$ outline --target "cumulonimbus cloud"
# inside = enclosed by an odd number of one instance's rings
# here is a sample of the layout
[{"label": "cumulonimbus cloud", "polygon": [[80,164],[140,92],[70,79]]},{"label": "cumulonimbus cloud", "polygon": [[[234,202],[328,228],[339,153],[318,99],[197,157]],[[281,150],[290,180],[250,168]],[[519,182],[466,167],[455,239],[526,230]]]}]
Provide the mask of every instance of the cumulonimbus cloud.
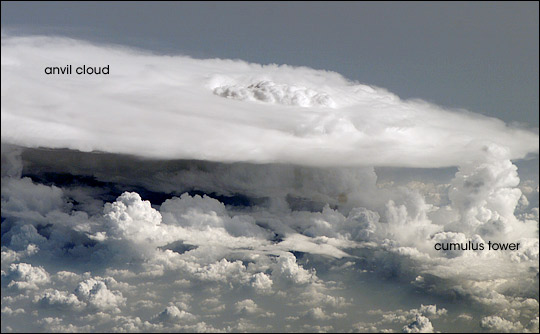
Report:
[{"label": "cumulonimbus cloud", "polygon": [[[2,36],[2,141],[29,147],[69,148],[84,151],[101,151],[167,159],[194,159],[227,162],[235,161],[263,163],[275,162],[317,166],[396,166],[429,167],[454,166],[483,157],[487,148],[494,145],[505,149],[508,158],[514,159],[538,152],[538,135],[529,131],[510,127],[499,120],[464,111],[448,110],[420,100],[402,100],[386,90],[349,81],[337,73],[300,67],[252,64],[237,60],[195,59],[183,56],[164,56],[115,46],[91,44],[83,41],[57,37],[24,37]],[[45,75],[46,66],[67,66],[109,66],[110,75]]]},{"label": "cumulonimbus cloud", "polygon": [[[229,60],[198,60],[180,56],[166,56],[63,38],[2,36],[2,331],[242,332],[283,331],[390,331],[421,332],[458,328],[538,332],[538,184],[533,179],[521,182],[512,160],[538,151],[538,134],[507,126],[501,121],[464,111],[448,110],[420,101],[404,101],[381,89],[353,83],[335,73],[274,65],[264,66]],[[413,182],[405,184],[400,174],[382,183],[379,165],[425,167],[458,166],[451,178],[420,169]],[[110,66],[109,76],[45,75],[43,67],[70,65]],[[460,244],[489,242],[521,244],[515,251],[436,250],[435,243]]]}]

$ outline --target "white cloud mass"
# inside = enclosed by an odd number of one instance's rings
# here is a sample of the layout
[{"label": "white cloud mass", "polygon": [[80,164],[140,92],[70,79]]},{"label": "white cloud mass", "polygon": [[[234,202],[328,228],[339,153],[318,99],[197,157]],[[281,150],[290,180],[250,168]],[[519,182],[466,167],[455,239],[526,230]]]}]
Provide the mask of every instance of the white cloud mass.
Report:
[{"label": "white cloud mass", "polygon": [[[402,100],[385,90],[348,81],[336,73],[300,67],[251,64],[241,61],[158,55],[116,46],[92,44],[68,38],[2,35],[2,174],[1,193],[2,227],[2,331],[117,332],[341,332],[538,331],[539,227],[538,223],[538,180],[521,180],[514,160],[538,153],[538,134],[509,126],[498,120],[459,110],[449,110],[418,100]],[[44,75],[45,66],[110,65],[110,76]],[[465,245],[471,243],[519,243],[519,250],[435,250],[435,243]],[[398,169],[391,180],[381,177],[388,166]],[[416,167],[413,180],[398,173]]]},{"label": "white cloud mass", "polygon": [[[241,61],[212,59],[200,60],[182,56],[163,56],[119,47],[98,45],[72,39],[53,37],[16,37],[3,35],[2,40],[2,141],[32,147],[70,148],[80,150],[132,154],[145,157],[173,159],[195,159],[228,162],[237,161],[265,163],[275,162],[317,166],[392,166],[437,167],[458,165],[463,161],[479,159],[485,155],[486,147],[499,146],[506,149],[507,158],[521,158],[532,152],[538,152],[538,134],[510,127],[500,121],[461,110],[449,110],[418,100],[405,101],[383,89],[349,81],[337,73],[300,67],[252,64]],[[44,75],[46,66],[109,66],[110,75]]]}]

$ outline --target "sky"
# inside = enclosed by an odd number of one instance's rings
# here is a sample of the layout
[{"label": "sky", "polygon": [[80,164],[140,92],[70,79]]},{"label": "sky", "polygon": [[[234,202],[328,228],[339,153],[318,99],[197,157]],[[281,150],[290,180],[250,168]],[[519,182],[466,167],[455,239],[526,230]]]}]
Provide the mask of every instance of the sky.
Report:
[{"label": "sky", "polygon": [[[2,3],[1,211],[2,332],[456,332],[539,332],[538,39],[538,3],[530,3],[225,3]],[[109,75],[46,74],[45,67],[109,66]],[[494,244],[512,246],[504,250],[490,248]]]}]

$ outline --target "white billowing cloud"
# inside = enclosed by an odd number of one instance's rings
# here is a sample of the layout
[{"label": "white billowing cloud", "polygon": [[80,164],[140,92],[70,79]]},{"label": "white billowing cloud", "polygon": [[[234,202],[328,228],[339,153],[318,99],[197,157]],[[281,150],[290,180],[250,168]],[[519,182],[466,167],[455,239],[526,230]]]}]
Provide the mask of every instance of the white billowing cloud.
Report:
[{"label": "white billowing cloud", "polygon": [[106,310],[119,312],[119,307],[125,303],[125,299],[120,291],[115,291],[108,289],[107,282],[115,279],[111,279],[105,280],[97,278],[91,278],[79,283],[75,291],[75,293],[79,299],[100,310]]},{"label": "white billowing cloud", "polygon": [[14,315],[24,314],[27,312],[23,309],[16,309],[14,310],[7,306],[6,306],[1,309],[2,316],[3,315],[11,316]]},{"label": "white billowing cloud", "polygon": [[298,284],[305,284],[310,282],[315,279],[314,273],[307,270],[297,264],[296,258],[293,254],[289,253],[284,253],[283,255],[279,256],[276,268],[273,270],[272,275],[284,280],[292,282]]},{"label": "white billowing cloud", "polygon": [[234,281],[241,282],[245,282],[249,279],[246,272],[246,267],[239,261],[230,262],[225,259],[219,261],[200,268],[197,268],[195,272],[195,276],[203,280],[212,281],[225,282]]},{"label": "white billowing cloud", "polygon": [[273,283],[272,279],[267,275],[265,273],[259,272],[252,276],[251,286],[259,293],[271,292]]},{"label": "white billowing cloud", "polygon": [[391,311],[384,311],[379,309],[373,310],[369,310],[367,313],[372,316],[379,316],[380,320],[373,322],[360,322],[353,325],[356,330],[363,332],[396,332],[396,330],[391,330],[386,328],[404,324],[406,325],[400,327],[400,332],[409,333],[429,333],[436,332],[430,320],[448,315],[446,309],[437,307],[437,305],[422,305],[418,308],[407,310],[400,309]]},{"label": "white billowing cloud", "polygon": [[2,247],[1,256],[2,268],[6,267],[12,263],[19,261],[24,258],[35,254],[39,252],[39,247],[31,243],[27,245],[26,250],[18,251],[14,251],[6,247]]},{"label": "white billowing cloud", "polygon": [[[163,56],[117,47],[98,45],[66,38],[33,36],[21,37],[2,36],[2,141],[29,147],[70,148],[85,151],[95,150],[157,158],[210,160],[215,161],[277,162],[317,166],[375,166],[379,165],[429,167],[451,166],[483,157],[485,147],[495,145],[507,149],[507,158],[514,159],[538,152],[538,134],[510,127],[500,121],[464,111],[452,111],[417,100],[404,101],[385,90],[348,81],[336,73],[300,67],[252,64],[240,61],[211,59],[199,60],[181,56]],[[69,65],[110,66],[110,75],[45,75],[44,70],[46,66],[64,66]]]},{"label": "white billowing cloud", "polygon": [[321,307],[314,307],[307,312],[307,316],[313,319],[314,320],[325,320],[329,318],[329,316],[325,314]]},{"label": "white billowing cloud", "polygon": [[176,305],[170,305],[157,315],[153,320],[156,322],[176,323],[177,322],[191,321],[196,319],[196,317],[190,313],[184,310],[180,310]]},{"label": "white billowing cloud", "polygon": [[87,305],[83,302],[82,302],[73,294],[65,291],[61,291],[53,289],[48,289],[40,295],[34,297],[34,302],[44,307],[52,307],[68,309],[78,309]]},{"label": "white billowing cloud", "polygon": [[13,263],[9,266],[9,270],[6,278],[9,282],[7,286],[16,288],[22,290],[28,289],[35,290],[39,289],[39,286],[50,282],[50,275],[44,268],[39,266],[35,267],[30,264],[26,263]]},{"label": "white billowing cloud", "polygon": [[403,327],[402,332],[407,333],[433,333],[434,329],[430,321],[427,317],[417,314],[414,321],[408,325]]},{"label": "white billowing cloud", "polygon": [[482,319],[480,324],[482,328],[488,330],[492,332],[504,333],[523,332],[523,327],[520,322],[512,322],[502,318],[498,316],[490,316],[482,318]]},{"label": "white billowing cloud", "polygon": [[271,312],[266,312],[256,304],[253,300],[249,299],[245,299],[237,302],[234,306],[235,314],[242,316],[253,316],[270,318],[275,316],[275,313]]},{"label": "white billowing cloud", "polygon": [[250,216],[244,215],[238,215],[231,218],[228,214],[224,204],[206,195],[202,197],[198,195],[192,196],[185,193],[178,198],[176,197],[165,201],[160,208],[164,216],[164,220],[169,224],[201,230],[206,230],[209,228],[223,228],[231,235],[239,237],[240,236],[252,237],[257,236],[267,236],[268,232],[258,227]]},{"label": "white billowing cloud", "polygon": [[527,324],[526,329],[527,330],[531,333],[535,333],[539,332],[540,326],[540,321],[539,317],[537,317],[533,319]]},{"label": "white billowing cloud", "polygon": [[152,240],[159,231],[159,225],[161,222],[161,216],[159,212],[152,208],[149,201],[143,201],[137,193],[124,192],[114,203],[107,203],[104,208],[104,218],[107,222],[106,226],[110,227],[109,235],[114,238],[141,241],[147,240],[151,242]]},{"label": "white billowing cloud", "polygon": [[260,311],[257,305],[253,300],[249,299],[245,299],[236,303],[234,306],[236,311],[236,313],[243,314],[243,313],[248,314],[254,314]]},{"label": "white billowing cloud", "polygon": [[[268,308],[268,299],[279,305],[285,304],[296,311],[286,316],[297,317],[299,323],[317,321],[326,329],[324,322],[354,318],[353,305],[363,302],[333,294],[345,281],[333,286],[315,275],[315,269],[324,271],[339,258],[352,264],[338,270],[355,269],[362,261],[406,275],[408,271],[426,276],[423,281],[427,290],[442,293],[449,290],[468,296],[492,310],[511,309],[528,321],[538,307],[534,299],[515,298],[515,291],[534,294],[534,286],[523,289],[534,274],[530,270],[535,268],[534,259],[538,247],[533,237],[518,261],[513,262],[507,254],[494,254],[488,258],[457,253],[450,257],[432,251],[431,231],[439,231],[444,222],[430,217],[431,210],[439,210],[412,193],[396,196],[389,212],[378,212],[363,208],[354,208],[346,214],[326,206],[319,212],[285,210],[268,212],[265,207],[238,210],[208,196],[191,196],[186,194],[168,200],[159,207],[153,207],[137,193],[125,192],[112,202],[105,204],[102,214],[82,220],[72,220],[71,229],[91,226],[82,230],[91,235],[105,234],[103,238],[94,238],[95,245],[84,246],[88,253],[104,252],[103,260],[119,255],[118,262],[102,262],[98,266],[107,268],[107,279],[85,273],[75,274],[69,264],[53,275],[55,287],[30,296],[31,306],[51,312],[71,307],[76,313],[103,312],[112,314],[112,318],[101,317],[101,329],[113,328],[136,331],[175,331],[211,328],[215,331],[245,328],[264,330],[259,324],[269,318],[281,316],[276,308]],[[21,225],[41,237],[34,226],[21,221],[6,234],[3,252],[9,261],[32,260],[62,246],[63,242],[80,243],[82,239],[41,238],[37,254],[32,243],[22,248],[19,240],[34,235],[17,227]],[[414,332],[433,330],[430,320],[447,315],[447,310],[433,305],[421,305],[418,309],[382,314],[381,323],[366,324],[365,328],[404,330]],[[191,302],[185,290],[196,286],[198,296],[216,296],[213,301],[192,309],[179,306]],[[59,201],[40,214],[52,224],[49,234],[54,236],[57,216],[45,211],[72,210]],[[445,236],[454,241],[465,240],[474,235],[466,232],[436,232],[434,236]],[[257,321],[230,325],[223,321],[232,312]],[[318,260],[308,268],[308,262],[300,263],[299,257],[289,251],[304,252]],[[226,227],[237,223],[239,215],[246,224],[246,234]],[[19,216],[13,207],[6,215],[9,221]],[[71,323],[67,320],[58,322],[82,327],[95,322]],[[265,217],[276,220],[274,225],[256,225],[265,221]],[[433,276],[448,280],[430,286]],[[284,234],[272,241],[274,228]],[[135,306],[132,300],[145,300],[144,307]],[[2,199],[9,203],[11,192],[5,192]],[[13,309],[21,307],[15,302],[6,305]],[[129,257],[133,253],[145,253],[144,257]],[[11,241],[15,241],[18,251],[11,250]],[[144,308],[145,316],[132,314]],[[411,230],[399,235],[399,227]],[[60,252],[53,255],[58,259],[64,259]],[[66,198],[62,189],[57,197]],[[30,182],[28,188],[41,186]],[[232,305],[230,312],[224,305]],[[454,228],[468,225],[459,223]]]},{"label": "white billowing cloud", "polygon": [[62,318],[56,317],[46,317],[38,321],[38,324],[42,326],[41,331],[54,332],[76,333],[81,332],[92,332],[95,327],[91,325],[81,326],[77,326],[71,323],[65,324]]},{"label": "white billowing cloud", "polygon": [[459,226],[461,231],[472,230],[491,235],[512,232],[513,228],[517,223],[514,213],[522,194],[518,186],[520,180],[517,173],[517,167],[511,161],[504,159],[504,153],[494,152],[488,161],[480,163],[471,163],[461,166],[449,189],[449,198],[452,203],[452,207],[459,212],[463,226]]},{"label": "white billowing cloud", "polygon": [[[443,308],[439,308],[438,309],[436,305],[423,305],[423,303],[419,309],[418,308],[418,313],[419,313],[425,316],[432,317],[438,317],[447,314],[447,310]],[[411,311],[415,313],[416,310]]]}]

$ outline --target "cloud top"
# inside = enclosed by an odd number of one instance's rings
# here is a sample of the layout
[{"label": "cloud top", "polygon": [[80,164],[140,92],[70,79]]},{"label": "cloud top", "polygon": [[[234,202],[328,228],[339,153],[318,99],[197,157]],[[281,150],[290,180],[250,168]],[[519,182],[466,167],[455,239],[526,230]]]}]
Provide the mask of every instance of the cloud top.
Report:
[{"label": "cloud top", "polygon": [[[168,159],[194,159],[227,162],[237,161],[263,163],[273,162],[315,166],[387,166],[438,167],[459,165],[468,161],[482,159],[492,147],[501,148],[509,159],[524,158],[528,153],[538,153],[538,135],[528,131],[509,127],[499,120],[464,111],[449,110],[418,100],[402,100],[383,89],[351,82],[337,73],[300,67],[252,64],[237,60],[195,59],[183,56],[163,56],[110,45],[97,45],[67,38],[31,36],[22,37],[2,36],[2,141],[29,147],[69,148],[84,151],[102,151]],[[72,64],[74,69],[79,66],[110,66],[110,75],[46,75],[43,70],[48,66],[64,66]]]},{"label": "cloud top", "polygon": [[214,89],[214,94],[224,97],[238,100],[259,101],[270,103],[306,107],[318,107],[316,106],[331,108],[335,107],[335,102],[325,93],[321,93],[314,90],[303,87],[292,86],[281,84],[277,84],[271,81],[262,81],[250,85],[246,87],[233,85],[227,85],[218,87]]}]

